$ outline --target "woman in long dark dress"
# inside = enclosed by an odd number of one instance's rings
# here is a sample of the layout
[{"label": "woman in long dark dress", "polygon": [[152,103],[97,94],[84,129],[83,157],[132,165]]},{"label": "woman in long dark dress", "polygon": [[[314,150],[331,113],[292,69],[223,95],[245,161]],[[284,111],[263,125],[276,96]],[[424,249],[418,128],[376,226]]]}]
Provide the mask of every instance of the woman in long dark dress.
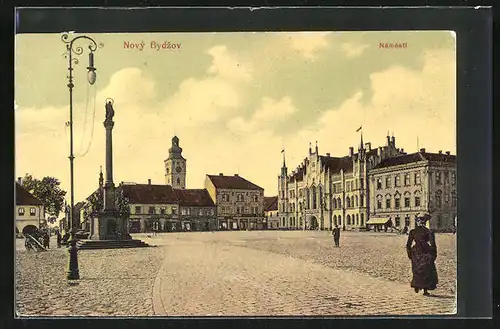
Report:
[{"label": "woman in long dark dress", "polygon": [[437,255],[437,246],[436,246],[434,233],[425,226],[426,221],[430,219],[430,215],[426,213],[424,214],[418,214],[416,221],[418,226],[414,229],[410,230],[406,246],[408,256],[411,261],[413,277],[411,283],[411,288],[412,286],[417,294],[422,288],[425,296],[429,296],[428,290],[435,290],[438,283],[438,278],[435,263]]}]

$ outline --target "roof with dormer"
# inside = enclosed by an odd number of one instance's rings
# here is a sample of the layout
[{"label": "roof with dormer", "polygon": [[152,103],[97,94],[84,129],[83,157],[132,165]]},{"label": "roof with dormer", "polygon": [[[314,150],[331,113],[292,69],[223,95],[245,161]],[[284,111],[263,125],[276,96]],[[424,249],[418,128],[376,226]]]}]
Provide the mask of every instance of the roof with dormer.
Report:
[{"label": "roof with dormer", "polygon": [[372,169],[386,168],[388,167],[425,161],[451,163],[453,164],[456,163],[456,156],[454,155],[443,153],[416,152],[416,153],[407,154],[399,156],[388,158],[384,160]]},{"label": "roof with dormer", "polygon": [[208,192],[206,189],[173,189],[176,195],[180,206],[193,207],[216,207]]},{"label": "roof with dormer", "polygon": [[227,189],[253,190],[264,190],[263,188],[253,183],[238,175],[231,176],[217,175],[207,175],[207,176],[216,188]]},{"label": "roof with dormer", "polygon": [[127,185],[123,184],[118,187],[123,190],[123,196],[128,199],[129,204],[177,204],[179,201],[177,195],[171,185],[138,184],[133,184]]},{"label": "roof with dormer", "polygon": [[340,157],[342,158],[325,156],[320,156],[319,158],[325,169],[330,169],[330,172],[339,172],[342,170],[345,172],[351,172],[353,169],[353,160],[350,156]]}]

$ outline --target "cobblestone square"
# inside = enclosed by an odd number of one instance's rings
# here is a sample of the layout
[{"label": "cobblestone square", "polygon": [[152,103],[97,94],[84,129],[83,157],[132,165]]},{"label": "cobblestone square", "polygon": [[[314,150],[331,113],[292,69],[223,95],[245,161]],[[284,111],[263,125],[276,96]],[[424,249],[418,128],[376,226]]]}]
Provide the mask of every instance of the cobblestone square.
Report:
[{"label": "cobblestone square", "polygon": [[50,251],[40,253],[24,251],[23,240],[17,240],[16,267],[16,308],[20,316],[246,316],[314,315],[337,316],[360,315],[406,315],[455,314],[456,250],[456,236],[449,234],[437,234],[438,257],[436,261],[439,278],[438,288],[428,297],[415,293],[410,287],[411,271],[405,248],[406,236],[388,233],[342,232],[340,248],[335,248],[328,231],[238,231],[231,232],[168,233],[152,236],[138,234],[134,236],[157,247],[149,248],[102,250],[83,250],[79,252],[80,280],[74,283],[68,282],[65,277],[67,254],[65,248],[57,249],[53,240]]}]

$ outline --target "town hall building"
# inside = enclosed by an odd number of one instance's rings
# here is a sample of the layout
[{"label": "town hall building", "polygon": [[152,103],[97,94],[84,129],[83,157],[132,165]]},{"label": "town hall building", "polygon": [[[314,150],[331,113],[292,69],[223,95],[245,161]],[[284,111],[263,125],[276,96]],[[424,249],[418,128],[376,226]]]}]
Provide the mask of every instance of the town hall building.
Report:
[{"label": "town hall building", "polygon": [[[313,229],[330,230],[336,225],[343,229],[361,229],[384,226],[403,227],[402,217],[409,226],[414,224],[415,211],[430,211],[434,218],[432,228],[447,229],[456,214],[456,192],[451,185],[455,176],[455,157],[447,153],[439,154],[424,153],[424,155],[406,154],[403,149],[396,148],[395,136],[388,136],[386,145],[372,149],[371,143],[364,143],[362,134],[356,154],[351,146],[348,155],[343,157],[333,157],[328,153],[320,156],[317,144],[314,151],[310,145],[308,155],[298,167],[289,174],[284,157],[281,173],[278,177],[278,213],[279,227],[286,229]],[[394,180],[394,184],[401,184],[401,180],[408,180],[406,170],[415,165],[423,170],[418,177],[426,177],[434,172],[434,182],[440,182],[448,177],[449,185],[446,189],[435,189],[440,184],[425,185],[428,190],[422,192],[422,199],[416,199],[414,194],[412,200],[422,204],[416,208],[412,208],[412,212],[397,215],[393,211],[390,215],[382,209],[404,209],[399,202],[407,202],[404,195],[415,192],[403,190],[391,190],[384,194],[374,192],[379,186],[377,182],[390,171],[390,181]],[[390,194],[397,199],[391,199],[391,207],[378,208],[381,200],[386,194]],[[435,200],[434,205],[424,200],[430,200]],[[410,214],[414,218],[408,223]],[[439,181],[436,175],[443,175]],[[440,202],[443,198],[450,201]],[[394,188],[390,183],[388,189]]]}]

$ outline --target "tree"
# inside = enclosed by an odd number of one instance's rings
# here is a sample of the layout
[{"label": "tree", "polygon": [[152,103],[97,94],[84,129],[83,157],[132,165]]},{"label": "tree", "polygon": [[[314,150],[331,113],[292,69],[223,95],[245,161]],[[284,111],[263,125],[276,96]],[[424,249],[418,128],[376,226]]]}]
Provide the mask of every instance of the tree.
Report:
[{"label": "tree", "polygon": [[58,179],[53,177],[47,176],[44,177],[40,180],[27,173],[22,181],[22,186],[41,201],[44,204],[46,212],[52,219],[48,220],[52,223],[56,221],[53,219],[58,217],[60,212],[64,209],[64,198],[67,192],[60,188],[60,183]]}]

